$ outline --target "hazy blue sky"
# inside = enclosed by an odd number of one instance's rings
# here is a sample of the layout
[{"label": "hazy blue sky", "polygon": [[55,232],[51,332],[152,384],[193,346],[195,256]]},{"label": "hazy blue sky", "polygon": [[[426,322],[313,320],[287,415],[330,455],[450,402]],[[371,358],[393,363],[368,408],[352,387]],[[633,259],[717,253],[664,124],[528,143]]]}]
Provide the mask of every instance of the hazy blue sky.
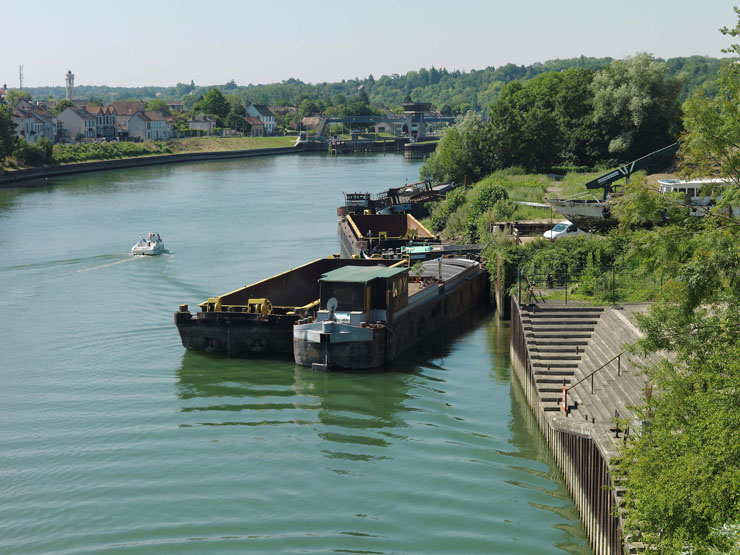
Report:
[{"label": "hazy blue sky", "polygon": [[557,58],[585,56],[622,58],[644,51],[663,58],[693,55],[722,56],[721,49],[731,42],[717,31],[722,26],[734,27],[737,20],[730,2],[715,0],[529,0],[384,0],[363,2],[332,0],[285,0],[256,2],[247,0],[181,1],[36,0],[31,2],[0,1],[0,17],[3,39],[0,48],[0,81],[18,87],[18,65],[24,64],[25,86],[64,85],[64,73],[71,68],[78,84],[127,86],[168,85],[194,80],[198,85],[221,84],[233,79],[240,84],[277,82],[292,77],[313,83],[404,72],[424,67],[470,70],[513,63],[525,64]]}]

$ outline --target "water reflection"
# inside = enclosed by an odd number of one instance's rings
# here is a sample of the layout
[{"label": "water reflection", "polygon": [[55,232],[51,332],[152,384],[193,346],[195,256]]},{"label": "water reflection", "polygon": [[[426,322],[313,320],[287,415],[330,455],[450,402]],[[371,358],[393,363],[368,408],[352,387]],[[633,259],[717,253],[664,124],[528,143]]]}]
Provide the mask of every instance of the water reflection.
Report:
[{"label": "water reflection", "polygon": [[441,369],[459,338],[479,326],[487,312],[486,306],[469,312],[445,326],[388,366],[376,371],[323,373],[295,365],[290,358],[230,359],[222,356],[191,351],[185,351],[178,371],[177,395],[182,402],[180,411],[186,417],[182,427],[209,426],[311,426],[322,443],[322,451],[327,458],[357,461],[382,460],[385,456],[376,449],[389,446],[393,441],[406,439],[402,430],[407,427],[404,414],[417,410],[409,401],[417,397],[419,387],[441,394],[444,379],[430,375],[429,369]]},{"label": "water reflection", "polygon": [[552,499],[551,503],[530,502],[531,506],[556,514],[566,522],[560,521],[552,527],[565,533],[567,540],[559,542],[555,546],[566,552],[585,555],[592,553],[580,521],[580,517],[555,461],[538,427],[536,419],[527,402],[524,393],[515,376],[511,375],[510,397],[511,401],[511,420],[509,424],[511,435],[510,443],[515,447],[516,451],[501,454],[510,456],[516,460],[510,467],[528,476],[515,483],[519,487],[538,490]]}]

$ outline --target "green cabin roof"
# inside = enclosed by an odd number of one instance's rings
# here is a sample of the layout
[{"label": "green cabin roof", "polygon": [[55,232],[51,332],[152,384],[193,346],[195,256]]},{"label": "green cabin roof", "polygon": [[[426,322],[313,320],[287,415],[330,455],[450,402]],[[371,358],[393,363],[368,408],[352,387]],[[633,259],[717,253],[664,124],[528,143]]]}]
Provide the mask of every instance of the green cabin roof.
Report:
[{"label": "green cabin roof", "polygon": [[407,272],[408,268],[393,268],[381,266],[364,267],[356,266],[345,266],[322,275],[320,282],[327,282],[360,283],[367,283],[378,278],[391,278]]}]

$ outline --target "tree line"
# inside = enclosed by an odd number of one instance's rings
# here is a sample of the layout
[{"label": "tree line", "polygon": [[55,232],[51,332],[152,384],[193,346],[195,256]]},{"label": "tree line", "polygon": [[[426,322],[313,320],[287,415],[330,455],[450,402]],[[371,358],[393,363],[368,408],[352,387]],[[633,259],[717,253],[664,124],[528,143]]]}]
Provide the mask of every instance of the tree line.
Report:
[{"label": "tree line", "polygon": [[676,141],[682,128],[679,98],[685,77],[674,77],[666,63],[643,53],[624,60],[616,60],[601,69],[571,68],[564,71],[541,74],[525,82],[513,81],[504,87],[489,107],[487,117],[471,112],[461,117],[456,125],[446,131],[436,151],[421,168],[421,178],[438,181],[476,181],[497,170],[516,166],[530,172],[548,172],[559,166],[585,167],[633,160]]},{"label": "tree line", "polygon": [[[491,66],[480,70],[463,71],[432,67],[409,71],[405,74],[384,75],[376,79],[373,75],[336,82],[307,83],[293,77],[279,83],[238,85],[233,80],[223,85],[212,85],[225,95],[238,95],[245,104],[263,104],[275,106],[297,106],[304,99],[337,107],[341,98],[350,98],[364,91],[371,106],[381,106],[392,109],[399,106],[407,95],[420,102],[430,102],[445,115],[464,113],[469,110],[485,111],[492,101],[496,100],[504,87],[512,81],[524,82],[546,73],[561,72],[571,68],[597,71],[613,63],[614,59],[583,57],[553,60],[527,65],[506,64],[497,68]],[[164,99],[189,101],[189,97],[202,95],[210,86],[198,86],[193,81],[170,87],[117,87],[77,85],[74,93],[78,98],[102,100],[106,102],[131,98],[148,99],[159,96]],[[679,99],[683,101],[706,82],[715,79],[721,65],[721,59],[701,56],[669,58],[666,62],[669,74],[674,77],[683,76]],[[35,99],[64,98],[65,88],[61,86],[28,88]]]}]

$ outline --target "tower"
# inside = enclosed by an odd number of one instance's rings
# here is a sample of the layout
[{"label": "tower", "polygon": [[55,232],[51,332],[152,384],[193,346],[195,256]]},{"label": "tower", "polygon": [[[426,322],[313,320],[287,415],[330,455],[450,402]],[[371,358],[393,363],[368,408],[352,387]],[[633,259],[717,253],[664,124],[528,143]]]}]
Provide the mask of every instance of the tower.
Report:
[{"label": "tower", "polygon": [[66,85],[66,99],[71,101],[72,100],[74,85],[74,76],[69,69],[65,77]]},{"label": "tower", "polygon": [[20,65],[19,68],[19,89],[22,90],[23,90],[23,77],[24,79],[23,65]]}]

